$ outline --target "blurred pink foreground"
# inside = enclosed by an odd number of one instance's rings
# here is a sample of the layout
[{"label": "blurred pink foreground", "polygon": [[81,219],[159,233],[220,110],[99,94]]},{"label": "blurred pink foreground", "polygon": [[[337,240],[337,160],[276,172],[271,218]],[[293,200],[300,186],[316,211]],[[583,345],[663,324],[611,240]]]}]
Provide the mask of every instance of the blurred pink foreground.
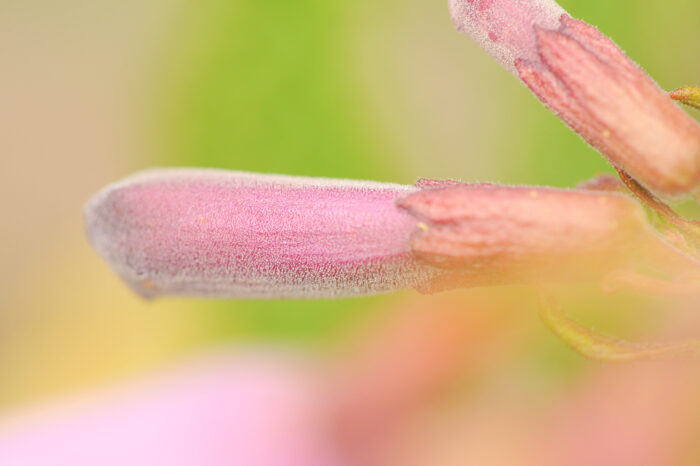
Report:
[{"label": "blurred pink foreground", "polygon": [[[691,409],[700,385],[693,362],[595,367],[582,371],[575,387],[566,381],[559,389],[533,390],[534,386],[511,386],[519,377],[509,378],[512,363],[528,348],[529,333],[507,330],[506,320],[520,329],[527,318],[512,310],[518,305],[498,292],[485,294],[491,305],[472,294],[470,309],[463,308],[464,296],[419,299],[403,307],[362,338],[359,346],[328,364],[280,350],[221,351],[128,385],[43,407],[0,420],[0,465],[5,466],[91,466],[95,465],[170,466],[433,466],[461,464],[494,465],[641,465],[690,464],[667,462],[673,458],[689,458],[696,449],[697,430]],[[463,390],[446,395],[461,382]]]},{"label": "blurred pink foreground", "polygon": [[328,466],[342,464],[329,449],[318,417],[322,414],[323,401],[318,395],[318,387],[308,365],[285,356],[265,354],[239,356],[223,353],[185,368],[103,394],[54,406],[49,409],[0,423],[0,464],[7,466],[69,465],[76,466],[99,465],[192,465]]}]

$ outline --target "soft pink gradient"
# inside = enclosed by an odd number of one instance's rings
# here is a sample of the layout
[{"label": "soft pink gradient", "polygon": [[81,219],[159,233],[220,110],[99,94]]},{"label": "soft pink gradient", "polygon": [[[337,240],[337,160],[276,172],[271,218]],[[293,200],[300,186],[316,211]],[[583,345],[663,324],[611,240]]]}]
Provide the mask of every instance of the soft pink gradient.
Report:
[{"label": "soft pink gradient", "polygon": [[134,290],[145,296],[170,294],[241,298],[338,297],[378,293],[421,286],[435,274],[431,267],[416,263],[408,245],[410,234],[417,227],[418,221],[394,206],[396,199],[416,191],[414,187],[379,183],[264,175],[219,170],[165,169],[141,173],[104,189],[88,203],[85,213],[88,236],[94,247]]},{"label": "soft pink gradient", "polygon": [[700,125],[675,105],[671,98],[611,40],[592,26],[568,16],[564,10],[551,0],[450,0],[450,9],[453,21],[459,30],[468,34],[507,69],[521,78],[539,98],[569,126],[599,151],[616,167],[627,172],[657,194],[672,198],[689,196],[700,188]]},{"label": "soft pink gradient", "polygon": [[3,466],[88,465],[114,466],[135,465],[182,465],[329,466],[342,465],[327,438],[323,423],[324,400],[319,394],[315,368],[306,361],[279,354],[251,353],[241,356],[228,352],[222,352],[161,375],[87,398],[78,399],[0,422],[0,462]]}]

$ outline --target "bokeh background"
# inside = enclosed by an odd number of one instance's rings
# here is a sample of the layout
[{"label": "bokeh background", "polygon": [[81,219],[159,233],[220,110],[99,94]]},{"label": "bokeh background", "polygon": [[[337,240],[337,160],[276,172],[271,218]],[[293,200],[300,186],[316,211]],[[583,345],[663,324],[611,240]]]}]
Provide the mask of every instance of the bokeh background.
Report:
[{"label": "bokeh background", "polygon": [[[351,2],[311,0],[146,0],[1,0],[0,5],[0,210],[3,214],[0,251],[0,415],[63,396],[143,374],[205,348],[220,345],[274,344],[328,355],[377,320],[417,298],[417,293],[337,301],[205,301],[169,298],[146,302],[131,293],[91,249],[83,233],[81,208],[100,187],[136,171],[153,166],[188,166],[411,183],[420,177],[570,186],[609,169],[604,160],[548,112],[523,86],[451,25],[445,0],[358,0]],[[434,420],[432,432],[459,445],[478,445],[484,456],[504,454],[501,442],[524,448],[517,432],[556,402],[572,410],[579,393],[593,381],[618,373],[619,382],[600,395],[608,407],[635,391],[647,394],[631,411],[643,418],[646,408],[674,397],[672,387],[659,385],[658,365],[641,369],[646,375],[624,381],[628,368],[586,362],[549,334],[537,320],[534,296],[530,290],[514,287],[451,293],[447,297],[468,312],[498,317],[499,349],[491,364],[472,375],[454,410],[473,424]],[[700,83],[700,3],[696,0],[561,0],[562,7],[608,33],[666,89]],[[568,306],[572,314],[602,331],[632,339],[659,340],[696,334],[700,327],[697,305],[630,295],[602,296],[585,290]],[[674,464],[700,463],[700,391],[685,393],[680,433],[672,439]],[[625,414],[611,431],[624,432],[635,417]],[[488,302],[496,294],[499,306],[471,306],[472,301]],[[586,421],[595,425],[608,423],[607,414]],[[673,373],[699,377],[688,370]]]}]

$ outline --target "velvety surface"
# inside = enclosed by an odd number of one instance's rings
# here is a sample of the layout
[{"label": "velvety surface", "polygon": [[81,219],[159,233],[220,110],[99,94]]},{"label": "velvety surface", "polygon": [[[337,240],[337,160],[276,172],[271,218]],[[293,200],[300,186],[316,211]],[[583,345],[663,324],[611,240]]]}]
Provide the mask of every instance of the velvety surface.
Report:
[{"label": "velvety surface", "polygon": [[213,297],[334,297],[370,294],[418,286],[431,276],[431,267],[417,265],[409,251],[408,238],[419,222],[395,207],[396,199],[414,191],[414,187],[391,184],[264,175],[225,171],[172,169],[146,172],[106,188],[88,204],[85,215],[89,238],[96,249],[135,290],[146,296],[165,294],[198,295]]}]

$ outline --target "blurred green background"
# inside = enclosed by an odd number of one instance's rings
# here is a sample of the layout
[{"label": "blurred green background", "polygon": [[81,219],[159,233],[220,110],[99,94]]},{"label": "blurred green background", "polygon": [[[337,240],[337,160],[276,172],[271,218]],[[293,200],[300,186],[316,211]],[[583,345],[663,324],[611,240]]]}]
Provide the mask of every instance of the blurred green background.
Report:
[{"label": "blurred green background", "polygon": [[[252,0],[149,1],[5,0],[0,4],[0,134],[2,211],[0,297],[0,411],[148,369],[194,349],[229,341],[274,341],[323,348],[341,339],[349,330],[383,311],[397,296],[337,301],[202,301],[166,298],[148,303],[131,294],[87,245],[82,231],[81,206],[98,188],[138,170],[154,166],[199,166],[263,172],[369,179],[412,184],[419,177],[570,186],[609,169],[604,160],[548,112],[521,84],[451,26],[445,0],[270,1]],[[571,14],[596,25],[613,38],[666,89],[700,83],[700,2],[693,0],[560,1]],[[583,368],[579,358],[534,324],[532,344],[522,357],[526,368],[545,378],[565,379]],[[600,308],[599,325],[617,331],[655,324],[656,314],[642,312],[656,304],[625,298],[638,309],[612,318],[607,311],[621,307],[614,300]]]}]

